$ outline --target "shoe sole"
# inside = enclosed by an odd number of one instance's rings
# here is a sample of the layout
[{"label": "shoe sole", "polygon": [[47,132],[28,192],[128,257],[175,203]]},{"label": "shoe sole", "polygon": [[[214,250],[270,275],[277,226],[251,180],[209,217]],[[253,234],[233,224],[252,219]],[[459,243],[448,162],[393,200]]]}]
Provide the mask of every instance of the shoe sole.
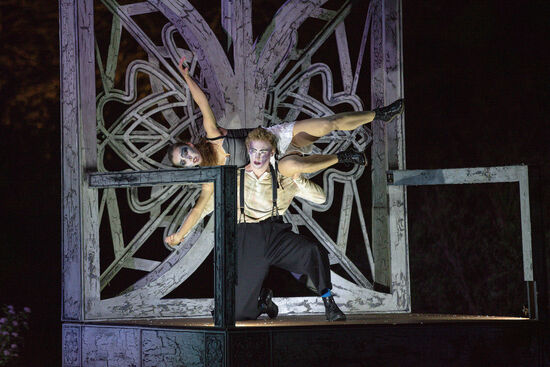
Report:
[{"label": "shoe sole", "polygon": [[342,316],[344,317],[340,316],[332,320],[328,319],[327,320],[327,321],[332,322],[342,321],[346,321],[346,319],[347,319],[345,315]]},{"label": "shoe sole", "polygon": [[278,306],[274,304],[273,303],[274,309],[274,313],[271,313],[267,312],[268,317],[271,319],[273,319],[277,317],[278,315]]}]

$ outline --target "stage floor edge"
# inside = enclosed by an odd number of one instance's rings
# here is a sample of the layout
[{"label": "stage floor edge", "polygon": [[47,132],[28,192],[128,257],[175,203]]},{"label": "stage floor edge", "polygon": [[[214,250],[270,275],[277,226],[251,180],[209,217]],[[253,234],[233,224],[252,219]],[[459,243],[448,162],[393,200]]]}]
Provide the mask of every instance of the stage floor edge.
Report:
[{"label": "stage floor edge", "polygon": [[[274,319],[270,319],[264,315],[256,320],[239,321],[235,324],[237,328],[292,327],[303,327],[326,326],[336,327],[356,325],[388,325],[411,324],[451,323],[492,322],[532,322],[533,320],[521,317],[477,315],[431,314],[409,313],[386,313],[374,314],[347,314],[347,321],[333,322],[326,321],[324,314],[300,315],[281,315]],[[198,317],[192,318],[140,319],[117,319],[97,321],[90,321],[91,323],[106,324],[182,328],[214,328],[212,317]]]}]

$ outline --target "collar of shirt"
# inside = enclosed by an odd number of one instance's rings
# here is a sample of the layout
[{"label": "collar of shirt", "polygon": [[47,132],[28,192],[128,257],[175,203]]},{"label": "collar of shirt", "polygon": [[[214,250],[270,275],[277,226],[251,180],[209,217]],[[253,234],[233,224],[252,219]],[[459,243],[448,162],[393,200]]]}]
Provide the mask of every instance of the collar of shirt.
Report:
[{"label": "collar of shirt", "polygon": [[263,181],[267,179],[271,180],[271,174],[269,169],[268,169],[259,177],[257,177],[253,170],[247,170],[244,168],[242,169],[245,169],[245,174],[249,176],[255,180],[256,181]]}]

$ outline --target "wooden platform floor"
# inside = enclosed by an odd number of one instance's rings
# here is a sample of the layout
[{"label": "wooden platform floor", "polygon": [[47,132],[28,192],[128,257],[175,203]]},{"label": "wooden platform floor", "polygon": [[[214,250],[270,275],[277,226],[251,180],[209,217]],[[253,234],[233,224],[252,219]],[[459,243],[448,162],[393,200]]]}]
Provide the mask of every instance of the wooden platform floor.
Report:
[{"label": "wooden platform floor", "polygon": [[[411,324],[455,323],[518,322],[532,322],[529,318],[515,317],[471,315],[427,314],[403,313],[394,313],[392,314],[355,314],[347,315],[347,320],[343,322],[330,322],[326,321],[324,315],[310,315],[280,316],[272,320],[266,317],[262,317],[257,320],[244,321],[240,321],[236,323],[237,328],[294,327],[310,327],[315,326],[348,327],[354,325],[388,325]],[[189,328],[205,328],[214,327],[212,318],[187,318],[175,319],[132,319],[103,321],[99,323],[109,324],[162,327]]]}]

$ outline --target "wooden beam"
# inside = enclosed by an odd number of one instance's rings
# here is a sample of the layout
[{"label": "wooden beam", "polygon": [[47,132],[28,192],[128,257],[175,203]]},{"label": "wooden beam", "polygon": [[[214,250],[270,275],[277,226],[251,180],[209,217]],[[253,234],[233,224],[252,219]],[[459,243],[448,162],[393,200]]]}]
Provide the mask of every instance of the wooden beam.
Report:
[{"label": "wooden beam", "polygon": [[214,323],[216,327],[227,328],[235,326],[235,315],[234,308],[235,304],[236,262],[236,244],[235,237],[236,233],[237,193],[237,188],[236,171],[235,166],[223,166],[218,168],[220,171],[214,184],[215,206],[215,221],[214,274]]},{"label": "wooden beam", "polygon": [[[406,193],[404,188],[388,191],[385,174],[388,169],[405,169],[405,155],[404,116],[400,115],[390,122],[374,120],[371,124],[373,135],[373,143],[371,149],[372,171],[371,169],[372,191],[372,243],[375,268],[375,289],[389,293],[393,284],[392,277],[396,276],[398,270],[392,268],[392,262],[399,268],[404,268],[406,260],[396,253],[392,260],[393,245],[394,250],[406,244],[399,242],[406,237],[404,233],[407,229],[406,212]],[[371,37],[371,109],[384,106],[392,103],[403,96],[402,42],[401,5],[401,0],[376,0],[371,3],[369,11],[372,11]],[[399,227],[394,226],[397,222],[389,222],[389,212],[393,210],[392,214],[399,223]],[[389,208],[389,202],[402,203],[403,207]],[[408,279],[408,270],[401,274]],[[389,198],[390,194],[399,196],[394,198]]]},{"label": "wooden beam", "polygon": [[62,219],[63,223],[62,238],[62,320],[83,320],[82,275],[82,244],[88,240],[89,228],[93,227],[95,217],[87,212],[88,203],[93,200],[83,182],[84,166],[93,169],[96,165],[95,96],[93,0],[76,1],[75,0],[59,1],[61,118],[62,144]]},{"label": "wooden beam", "polygon": [[90,173],[88,175],[89,186],[93,188],[117,188],[143,186],[167,185],[191,183],[214,182],[224,172],[224,168],[235,169],[235,166],[221,166],[217,167],[193,168],[163,170],[140,171],[128,172]]},{"label": "wooden beam", "polygon": [[405,186],[430,185],[457,184],[496,183],[515,182],[519,182],[521,177],[527,174],[527,166],[501,166],[499,167],[485,167],[467,168],[445,169],[411,170],[390,170],[387,175],[388,185]]},{"label": "wooden beam", "polygon": [[531,261],[533,274],[533,281],[527,283],[529,299],[529,312],[530,318],[539,320],[547,323],[548,319],[548,292],[546,260],[547,253],[544,233],[545,229],[543,217],[543,200],[541,182],[541,172],[539,168],[530,166],[528,172],[528,182],[530,198],[529,212],[531,233],[531,248],[533,257]]}]

